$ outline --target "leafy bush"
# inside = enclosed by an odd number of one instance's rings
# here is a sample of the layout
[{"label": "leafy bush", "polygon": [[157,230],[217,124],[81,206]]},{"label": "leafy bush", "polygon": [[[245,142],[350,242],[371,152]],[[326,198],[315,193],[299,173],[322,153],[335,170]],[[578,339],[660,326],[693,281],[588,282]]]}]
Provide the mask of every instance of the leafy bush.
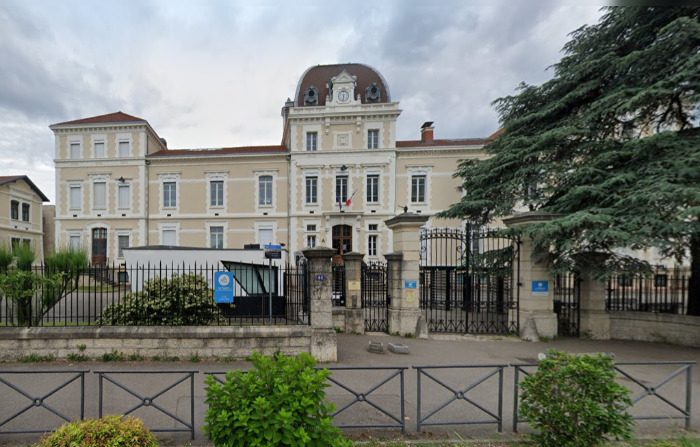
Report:
[{"label": "leafy bush", "polygon": [[6,272],[13,261],[14,257],[11,250],[9,250],[5,245],[0,245],[0,273]]},{"label": "leafy bush", "polygon": [[330,373],[326,370],[316,370],[314,358],[305,352],[293,358],[278,353],[271,358],[257,353],[250,357],[254,368],[248,372],[237,370],[227,372],[225,381],[222,385],[212,375],[206,378],[208,408],[205,418],[205,429],[217,447],[248,446],[298,446],[341,447],[350,445],[338,428],[332,425],[333,404],[325,400],[326,377]]},{"label": "leafy bush", "polygon": [[141,420],[134,417],[108,416],[99,419],[90,419],[64,424],[51,434],[43,438],[35,447],[158,447],[158,443],[152,433],[146,428]]},{"label": "leafy bush", "polygon": [[14,248],[14,255],[16,259],[16,265],[18,269],[22,270],[27,271],[31,270],[32,265],[35,259],[35,254],[32,249],[28,245],[24,244],[20,244]]},{"label": "leafy bush", "polygon": [[628,390],[615,382],[615,372],[612,359],[606,355],[573,355],[552,350],[547,353],[546,358],[539,363],[537,372],[525,378],[522,383],[522,398],[521,415],[538,431],[533,436],[536,445],[544,447],[592,447],[613,439],[627,439],[631,438],[632,419],[627,410],[631,403]]},{"label": "leafy bush", "polygon": [[60,295],[70,291],[78,287],[79,278],[80,274],[86,270],[89,266],[89,259],[88,254],[84,251],[69,249],[62,249],[51,255],[45,257],[44,263],[47,271],[53,273],[65,273],[65,280]]},{"label": "leafy bush", "polygon": [[16,316],[17,325],[27,325],[36,324],[47,310],[55,303],[54,291],[58,288],[63,280],[62,274],[46,276],[29,271],[21,270],[11,270],[4,274],[0,274],[0,291],[4,298],[9,301],[5,306],[9,309],[13,309]]},{"label": "leafy bush", "polygon": [[217,309],[213,301],[212,292],[203,276],[194,274],[175,275],[170,278],[156,278],[145,282],[143,291],[125,294],[121,303],[109,306],[103,311],[100,323],[104,325],[205,325],[212,321]]}]

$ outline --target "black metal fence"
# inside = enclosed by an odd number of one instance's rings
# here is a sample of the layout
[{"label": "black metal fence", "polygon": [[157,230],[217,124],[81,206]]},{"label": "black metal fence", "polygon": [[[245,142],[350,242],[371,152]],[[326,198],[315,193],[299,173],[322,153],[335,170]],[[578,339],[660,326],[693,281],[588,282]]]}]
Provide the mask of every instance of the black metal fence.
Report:
[{"label": "black metal fence", "polygon": [[606,307],[608,311],[634,311],[679,314],[683,315],[687,313],[687,304],[688,300],[690,276],[678,270],[657,269],[653,272],[646,274],[642,273],[636,274],[621,274],[613,276],[608,280]]},{"label": "black metal fence", "polygon": [[296,265],[229,263],[229,269],[234,275],[234,304],[215,304],[213,295],[215,273],[228,270],[215,265],[182,265],[165,264],[94,266],[70,272],[56,272],[42,266],[15,275],[17,288],[0,291],[0,326],[126,326],[149,325],[204,325],[309,324],[309,272],[306,263],[302,261]]},{"label": "black metal fence", "polygon": [[517,333],[519,328],[519,241],[515,238],[503,235],[494,229],[468,225],[463,229],[434,228],[422,230],[420,236],[420,303],[430,332],[477,333],[506,334]]},{"label": "black metal fence", "polygon": [[390,300],[388,282],[389,277],[388,264],[379,262],[372,262],[368,264],[363,263],[361,269],[361,300],[364,316],[364,323],[365,331],[372,332],[388,332],[388,309],[390,304]]},{"label": "black metal fence", "polygon": [[558,327],[558,335],[578,337],[580,334],[580,291],[581,281],[579,276],[574,273],[556,274],[553,288],[554,304],[554,310],[557,315]]},{"label": "black metal fence", "polygon": [[332,305],[344,307],[346,303],[345,272],[345,264],[341,261],[338,262],[334,261],[332,265]]},{"label": "black metal fence", "polygon": [[[633,419],[638,421],[653,420],[683,420],[685,429],[689,429],[691,425],[692,391],[692,372],[695,362],[656,361],[658,362],[615,362],[615,369],[618,374],[618,381],[632,392],[632,406],[629,411]],[[514,394],[513,417],[513,431],[517,433],[519,424],[527,421],[519,417],[520,383],[521,378],[529,375],[536,371],[537,364],[519,364],[514,366]],[[674,391],[669,391],[667,384],[682,380],[681,386]]]}]

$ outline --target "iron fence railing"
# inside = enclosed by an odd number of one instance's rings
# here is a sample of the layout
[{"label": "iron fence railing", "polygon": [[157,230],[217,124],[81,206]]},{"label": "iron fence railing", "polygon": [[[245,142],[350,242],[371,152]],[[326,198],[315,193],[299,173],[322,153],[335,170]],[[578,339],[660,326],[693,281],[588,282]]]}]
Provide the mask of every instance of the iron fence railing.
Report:
[{"label": "iron fence railing", "polygon": [[363,263],[361,269],[361,302],[363,310],[365,332],[388,332],[388,310],[390,303],[389,288],[388,284],[389,278],[388,263],[372,262],[368,264]]},{"label": "iron fence railing", "polygon": [[[657,362],[619,362],[614,365],[618,374],[618,378],[632,393],[632,406],[630,410],[633,419],[638,421],[651,420],[683,420],[685,428],[689,429],[691,425],[692,391],[692,369],[696,362],[655,361]],[[514,380],[513,431],[517,433],[519,424],[527,421],[519,417],[520,383],[521,377],[529,375],[536,371],[537,364],[514,364]],[[681,394],[675,398],[683,402],[674,402],[672,398],[661,393],[662,388],[681,376],[684,377]],[[654,405],[641,409],[640,402],[647,397],[652,397],[666,405]],[[673,367],[671,372],[665,371],[661,378],[648,376],[658,374],[662,367]],[[631,373],[630,368],[634,368],[638,370]],[[648,382],[655,383],[649,386]],[[641,378],[642,374],[647,378]]]},{"label": "iron fence railing", "polygon": [[33,326],[130,326],[153,325],[215,325],[219,326],[269,324],[310,324],[309,306],[310,292],[306,263],[264,265],[231,262],[230,270],[234,273],[234,304],[214,304],[213,293],[215,274],[226,269],[216,265],[175,264],[161,264],[93,266],[73,271],[59,272],[44,266],[33,267],[29,274],[18,277],[23,283],[15,295],[12,291],[0,295],[0,326],[28,327]]},{"label": "iron fence railing", "polygon": [[[417,372],[417,431],[421,432],[421,427],[425,426],[448,425],[473,425],[496,424],[498,432],[502,432],[503,416],[503,386],[504,370],[508,365],[501,364],[497,365],[460,365],[438,366],[414,366]],[[451,418],[436,420],[430,420],[446,410],[449,406],[461,400],[477,411],[478,415],[466,420],[467,412],[461,411],[455,415],[460,417],[456,419]],[[423,376],[431,383],[438,385],[437,389],[429,389],[428,393],[434,397],[440,394],[441,390],[447,391],[447,395],[437,404],[429,408],[424,408],[424,391],[426,387],[422,380]],[[490,379],[497,378],[497,393],[493,393],[491,389],[486,390],[485,397],[481,399],[471,396],[469,393],[491,385]],[[458,377],[438,377],[439,372],[458,371]],[[479,377],[465,377],[468,371],[485,371]],[[462,385],[453,385],[454,381],[462,382]],[[463,380],[468,382],[465,386]]]},{"label": "iron fence railing", "polygon": [[608,280],[606,305],[607,311],[634,311],[668,313],[685,315],[687,311],[688,297],[690,286],[690,277],[677,270],[657,269],[653,273],[625,274],[619,274],[612,277]]},{"label": "iron fence railing", "polygon": [[554,310],[557,315],[558,329],[558,335],[578,337],[580,334],[580,299],[581,281],[580,276],[574,273],[568,273],[564,274],[556,274],[553,288],[554,306]]},{"label": "iron fence railing", "polygon": [[[102,417],[106,407],[111,401],[110,414],[116,410],[116,414],[130,415],[140,409],[154,409],[158,413],[165,415],[167,420],[173,421],[181,426],[170,428],[149,425],[152,432],[188,432],[193,441],[195,437],[194,377],[199,371],[114,371],[95,371],[99,378],[99,393],[98,416]],[[171,408],[161,402],[167,393],[186,382],[190,382],[188,392],[185,396],[189,403],[189,422],[176,414],[178,401],[182,395],[170,400]],[[139,402],[129,408],[118,408],[114,403],[114,395],[108,393],[105,389],[105,384],[111,384],[115,390],[120,390],[127,394],[132,401],[135,399]],[[142,376],[154,376],[163,381],[172,380],[163,385],[159,382],[161,388],[145,390],[136,386],[142,381]],[[135,381],[124,383],[127,379],[135,377]],[[146,414],[140,413],[140,418],[147,418]]]}]

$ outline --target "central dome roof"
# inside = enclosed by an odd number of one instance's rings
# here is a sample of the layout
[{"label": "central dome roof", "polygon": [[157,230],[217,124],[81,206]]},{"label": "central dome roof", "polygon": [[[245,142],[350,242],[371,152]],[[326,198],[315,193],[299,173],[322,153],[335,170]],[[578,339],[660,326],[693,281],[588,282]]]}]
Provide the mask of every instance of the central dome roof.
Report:
[{"label": "central dome roof", "polygon": [[[344,71],[356,77],[356,81],[355,96],[360,95],[362,103],[386,103],[391,101],[389,91],[388,85],[381,74],[373,68],[363,64],[351,63],[345,64],[319,65],[311,67],[304,73],[298,83],[295,94],[294,105],[296,107],[308,106],[305,102],[305,94],[311,87],[315,88],[314,95],[317,95],[317,103],[313,106],[325,106],[326,97],[329,93],[328,84],[331,79]],[[378,100],[372,101],[367,100],[366,90],[374,85],[378,88]]]}]

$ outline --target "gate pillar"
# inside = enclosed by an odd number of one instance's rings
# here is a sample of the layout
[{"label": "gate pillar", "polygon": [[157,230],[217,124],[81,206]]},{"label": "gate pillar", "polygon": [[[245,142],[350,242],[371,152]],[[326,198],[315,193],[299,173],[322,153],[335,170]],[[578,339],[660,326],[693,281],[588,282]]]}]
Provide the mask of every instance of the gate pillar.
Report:
[{"label": "gate pillar", "polygon": [[364,315],[361,300],[361,287],[362,261],[365,256],[361,253],[351,252],[343,255],[345,270],[345,288],[346,292],[345,309],[345,332],[363,334],[365,329],[364,320]]},{"label": "gate pillar", "polygon": [[310,297],[310,316],[312,331],[310,354],[319,362],[337,362],[337,339],[332,319],[332,257],[335,251],[327,247],[315,247],[303,251],[304,255],[308,260]]},{"label": "gate pillar", "polygon": [[607,292],[605,283],[596,279],[589,273],[584,272],[581,274],[580,305],[580,336],[588,338],[602,340],[610,340],[610,316],[606,310],[606,296]]},{"label": "gate pillar", "polygon": [[405,336],[415,336],[417,332],[417,326],[421,315],[419,295],[420,228],[428,220],[429,216],[410,213],[404,213],[384,222],[393,231],[393,253],[385,256],[388,261],[388,276],[390,295],[390,304],[388,314],[389,333]]},{"label": "gate pillar", "polygon": [[[518,278],[519,298],[519,317],[520,337],[526,340],[537,341],[539,337],[550,338],[556,337],[558,331],[557,316],[553,308],[553,295],[554,277],[551,273],[548,262],[539,260],[534,257],[534,244],[531,238],[523,235],[520,244],[519,278],[515,271],[513,277]],[[513,228],[544,222],[551,220],[554,214],[539,212],[527,212],[503,219],[504,225]]]}]

